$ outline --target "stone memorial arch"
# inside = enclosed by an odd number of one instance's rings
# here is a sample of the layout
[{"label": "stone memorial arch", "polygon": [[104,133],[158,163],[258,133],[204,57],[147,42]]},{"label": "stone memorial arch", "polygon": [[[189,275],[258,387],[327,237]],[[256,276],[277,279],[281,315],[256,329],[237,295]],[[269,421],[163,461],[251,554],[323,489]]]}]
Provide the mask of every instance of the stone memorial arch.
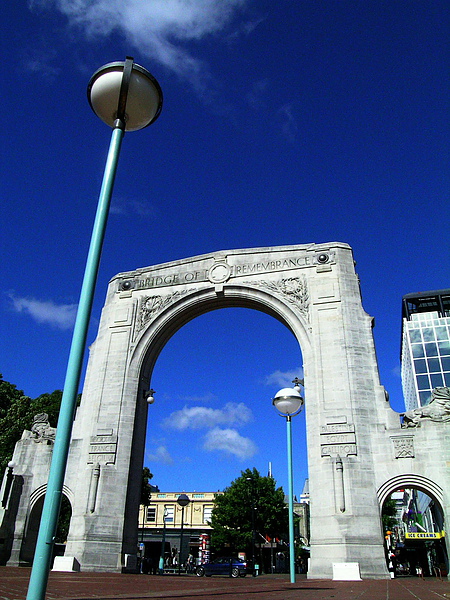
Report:
[{"label": "stone memorial arch", "polygon": [[[119,274],[110,281],[96,341],[92,344],[81,404],[75,417],[64,490],[73,507],[66,554],[77,559],[83,570],[115,571],[132,567],[137,547],[137,517],[147,418],[147,393],[151,385],[152,370],[161,350],[172,335],[188,321],[206,312],[226,307],[245,307],[265,312],[282,322],[299,341],[304,363],[307,438],[311,504],[311,547],[309,578],[332,578],[336,568],[363,578],[388,577],[380,518],[382,502],[399,486],[416,485],[440,504],[446,521],[450,515],[448,468],[450,464],[450,430],[445,415],[417,415],[402,429],[399,414],[390,408],[386,392],[380,383],[372,331],[373,319],[363,309],[352,249],[343,242],[222,251]],[[0,547],[11,565],[18,564],[25,551],[29,529],[34,527],[30,512],[44,492],[52,443],[31,433],[18,442],[8,481],[6,475],[0,493],[6,500],[0,512]]]}]

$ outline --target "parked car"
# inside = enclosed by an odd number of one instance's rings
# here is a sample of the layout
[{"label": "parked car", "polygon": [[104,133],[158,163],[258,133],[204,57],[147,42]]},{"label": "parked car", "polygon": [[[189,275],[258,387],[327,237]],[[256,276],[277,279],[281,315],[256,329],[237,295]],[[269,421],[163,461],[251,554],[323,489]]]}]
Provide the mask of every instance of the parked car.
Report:
[{"label": "parked car", "polygon": [[205,576],[209,577],[213,575],[224,575],[236,578],[241,576],[244,577],[247,573],[247,562],[235,557],[221,557],[209,562],[201,565],[196,568],[196,575],[199,577]]}]

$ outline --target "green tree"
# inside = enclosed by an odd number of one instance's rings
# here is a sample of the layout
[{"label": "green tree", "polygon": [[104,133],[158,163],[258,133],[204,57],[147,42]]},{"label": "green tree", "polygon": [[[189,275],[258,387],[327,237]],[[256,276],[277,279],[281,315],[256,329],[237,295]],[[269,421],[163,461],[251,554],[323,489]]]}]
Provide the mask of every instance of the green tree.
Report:
[{"label": "green tree", "polygon": [[23,430],[29,428],[30,420],[31,402],[31,398],[25,396],[22,390],[18,390],[16,386],[4,380],[0,373],[0,475],[2,476],[13,454],[15,444],[21,437]]},{"label": "green tree", "polygon": [[[10,459],[11,460],[16,442],[20,439],[24,430],[31,430],[34,415],[41,413],[47,413],[49,417],[50,426],[56,427],[63,391],[57,390],[52,393],[44,393],[34,400],[24,394],[22,390],[18,390],[16,386],[4,380],[0,373],[0,477],[4,472]],[[67,498],[63,496],[56,538],[56,542],[64,542],[67,538],[71,514],[71,506]]]},{"label": "green tree", "polygon": [[248,554],[252,554],[253,525],[257,536],[284,537],[288,529],[288,513],[284,499],[284,493],[281,487],[276,488],[276,481],[271,477],[263,476],[255,469],[247,469],[225,489],[223,494],[216,497],[211,519],[212,533],[211,542],[214,549],[220,551],[226,547],[228,552],[234,553],[245,550]]},{"label": "green tree", "polygon": [[63,494],[61,501],[61,506],[58,521],[57,530],[55,536],[55,543],[65,543],[67,539],[70,523],[72,512],[71,504],[67,497]]},{"label": "green tree", "polygon": [[140,504],[146,506],[150,505],[151,489],[151,484],[148,482],[153,478],[153,474],[150,471],[148,467],[144,467],[142,473],[142,478],[141,493]]},{"label": "green tree", "polygon": [[49,422],[51,426],[56,427],[61,402],[62,394],[62,390],[57,390],[51,393],[46,393],[33,400],[29,397],[24,395],[23,390],[18,390],[16,386],[4,380],[0,373],[0,477],[2,476],[9,461],[11,460],[16,442],[20,439],[24,430],[30,430],[33,422],[34,415],[41,413],[47,413],[49,416]]},{"label": "green tree", "polygon": [[394,526],[398,524],[398,522],[396,517],[397,513],[397,509],[395,500],[390,497],[383,503],[382,514],[382,523],[384,531],[392,530]]}]

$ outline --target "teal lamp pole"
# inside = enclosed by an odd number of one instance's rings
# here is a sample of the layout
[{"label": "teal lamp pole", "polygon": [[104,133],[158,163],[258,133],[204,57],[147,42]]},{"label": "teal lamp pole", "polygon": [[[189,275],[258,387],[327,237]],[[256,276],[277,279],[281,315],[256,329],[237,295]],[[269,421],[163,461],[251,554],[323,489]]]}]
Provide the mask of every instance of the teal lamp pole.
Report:
[{"label": "teal lamp pole", "polygon": [[128,56],[125,61],[110,63],[97,70],[90,80],[87,92],[90,105],[99,118],[112,128],[112,135],[87,259],[69,357],[49,476],[28,590],[27,600],[44,600],[52,557],[70,441],[89,324],[105,231],[122,140],[125,132],[139,130],[153,123],[160,114],[162,106],[162,92],[158,83],[148,71],[136,63]]},{"label": "teal lamp pole", "polygon": [[295,388],[284,388],[277,392],[277,393],[271,402],[280,415],[286,418],[287,426],[287,443],[288,465],[288,482],[289,492],[288,496],[289,504],[289,548],[290,582],[294,584],[296,580],[295,571],[294,517],[293,494],[293,472],[292,449],[292,430],[291,421],[292,417],[300,413],[304,404],[304,400],[300,393],[300,386],[304,383],[296,377],[293,382],[295,384]]},{"label": "teal lamp pole", "polygon": [[178,576],[181,572],[182,563],[183,539],[184,515],[184,510],[186,506],[190,503],[190,499],[187,495],[183,493],[178,496],[177,501],[182,510],[181,516],[180,545],[180,550],[178,558]]}]

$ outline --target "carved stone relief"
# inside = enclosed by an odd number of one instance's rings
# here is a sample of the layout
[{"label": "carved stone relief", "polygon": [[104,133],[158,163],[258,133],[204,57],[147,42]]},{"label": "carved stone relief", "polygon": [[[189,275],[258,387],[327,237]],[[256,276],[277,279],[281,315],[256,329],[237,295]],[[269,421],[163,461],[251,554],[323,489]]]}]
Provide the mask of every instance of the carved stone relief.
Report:
[{"label": "carved stone relief", "polygon": [[391,437],[394,446],[394,450],[395,458],[414,458],[414,448],[413,437]]},{"label": "carved stone relief", "polygon": [[412,410],[405,413],[403,420],[402,427],[419,427],[421,420],[427,419],[436,422],[446,422],[450,421],[450,387],[437,387],[432,390],[432,398],[429,404]]},{"label": "carved stone relief", "polygon": [[140,298],[136,324],[136,333],[139,333],[158,313],[171,304],[186,295],[195,292],[196,288],[190,288],[192,289],[178,291],[165,295],[144,296]]},{"label": "carved stone relief", "polygon": [[309,314],[310,300],[305,276],[302,277],[282,278],[275,282],[261,281],[250,281],[244,282],[246,285],[257,286],[279,294],[287,301],[295,305],[304,318],[309,322]]}]

